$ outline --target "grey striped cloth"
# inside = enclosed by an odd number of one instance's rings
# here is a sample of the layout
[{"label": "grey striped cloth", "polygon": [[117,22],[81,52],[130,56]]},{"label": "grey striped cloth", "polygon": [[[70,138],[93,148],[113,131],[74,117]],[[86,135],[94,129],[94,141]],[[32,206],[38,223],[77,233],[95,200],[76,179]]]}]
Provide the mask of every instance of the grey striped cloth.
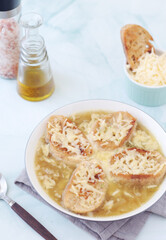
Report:
[{"label": "grey striped cloth", "polygon": [[[97,238],[95,239],[106,240],[134,240],[142,228],[146,221],[150,213],[158,214],[159,215],[163,217],[166,217],[166,192],[160,199],[160,200],[151,207],[145,212],[139,214],[133,217],[121,220],[116,221],[104,222],[99,222],[83,220],[73,217],[70,216],[60,212],[60,214],[64,215],[67,218],[72,222],[91,234]],[[37,193],[31,184],[25,170],[23,170],[20,176],[16,179],[15,184],[41,201],[45,202],[47,204]],[[55,209],[55,211],[59,211],[57,210]]]}]

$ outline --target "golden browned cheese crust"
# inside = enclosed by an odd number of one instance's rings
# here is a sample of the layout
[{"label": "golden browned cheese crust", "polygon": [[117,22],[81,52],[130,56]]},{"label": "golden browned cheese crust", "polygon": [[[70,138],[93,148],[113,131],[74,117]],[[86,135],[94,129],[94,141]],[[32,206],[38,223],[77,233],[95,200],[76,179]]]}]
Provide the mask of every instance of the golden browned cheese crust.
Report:
[{"label": "golden browned cheese crust", "polygon": [[123,47],[127,62],[130,66],[131,70],[135,69],[138,67],[139,63],[139,58],[144,54],[147,52],[150,52],[155,49],[154,48],[150,41],[154,41],[152,37],[147,30],[140,26],[135,24],[128,24],[121,28],[121,39],[123,46]]},{"label": "golden browned cheese crust", "polygon": [[99,207],[100,207],[103,202],[104,201],[106,192],[107,186],[105,179],[105,175],[103,170],[101,166],[98,162],[92,161],[84,162],[80,163],[73,173],[69,182],[64,191],[63,196],[63,206],[73,212],[83,214],[83,213],[87,213],[95,210]]},{"label": "golden browned cheese crust", "polygon": [[[121,111],[119,112],[115,112],[106,116],[105,116],[97,121],[94,125],[92,129],[92,137],[93,142],[97,144],[98,147],[103,149],[112,150],[122,146],[130,137],[132,134],[136,126],[136,119],[131,115],[127,112],[123,112]],[[126,130],[122,136],[122,133],[124,127]],[[103,134],[107,134],[106,138]]]},{"label": "golden browned cheese crust", "polygon": [[46,141],[49,142],[50,152],[57,160],[62,160],[66,163],[70,165],[74,165],[82,161],[83,160],[87,160],[90,155],[91,157],[92,151],[92,147],[86,137],[81,130],[77,127],[75,123],[71,121],[66,117],[57,115],[58,116],[51,116],[48,121],[47,125],[46,136]]},{"label": "golden browned cheese crust", "polygon": [[158,185],[162,180],[166,173],[166,160],[162,155],[155,151],[147,151],[142,149],[132,148],[128,148],[128,149],[116,154],[112,157],[111,162],[110,162],[112,167],[111,174],[117,181],[124,183],[131,183],[144,185],[148,185],[153,184]]}]

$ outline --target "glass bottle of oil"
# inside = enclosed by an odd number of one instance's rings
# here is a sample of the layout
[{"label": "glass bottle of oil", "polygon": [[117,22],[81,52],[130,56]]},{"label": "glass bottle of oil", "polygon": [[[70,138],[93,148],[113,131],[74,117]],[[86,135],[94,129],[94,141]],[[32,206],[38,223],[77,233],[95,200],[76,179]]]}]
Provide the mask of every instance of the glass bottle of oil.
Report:
[{"label": "glass bottle of oil", "polygon": [[20,96],[27,100],[32,101],[39,101],[47,98],[53,93],[54,89],[54,83],[52,74],[45,45],[44,39],[40,36],[38,32],[38,28],[42,25],[42,20],[41,16],[35,13],[29,13],[22,16],[20,20],[20,24],[25,30],[25,34],[21,41],[20,57],[18,73],[17,80],[17,90]]}]

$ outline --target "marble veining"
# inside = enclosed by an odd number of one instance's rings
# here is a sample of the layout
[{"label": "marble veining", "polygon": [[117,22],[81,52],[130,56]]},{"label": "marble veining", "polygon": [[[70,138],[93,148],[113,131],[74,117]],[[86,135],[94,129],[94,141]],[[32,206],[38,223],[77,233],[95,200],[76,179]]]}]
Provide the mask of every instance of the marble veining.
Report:
[{"label": "marble veining", "polygon": [[[9,195],[21,204],[46,226],[59,240],[71,239],[72,240],[81,239],[95,240],[94,238],[84,231],[69,222],[69,221],[47,206],[25,193],[14,185],[14,181],[24,167],[24,154],[27,141],[32,131],[39,121],[49,113],[57,108],[69,103],[80,100],[89,99],[110,99],[124,102],[137,107],[141,109],[150,115],[160,123],[162,127],[166,130],[166,105],[158,107],[147,107],[139,105],[132,101],[127,95],[125,89],[125,82],[126,78],[124,73],[123,66],[125,61],[120,38],[120,30],[122,26],[128,23],[134,23],[139,24],[146,28],[152,35],[155,41],[155,46],[166,51],[166,1],[162,0],[70,0],[22,0],[22,13],[32,11],[37,12],[43,16],[44,23],[40,31],[45,40],[55,81],[56,88],[54,94],[48,99],[44,101],[34,103],[26,101],[20,98],[16,91],[16,81],[0,79],[0,108],[1,112],[0,123],[0,171],[5,175],[8,180],[9,188]],[[37,234],[18,218],[4,203],[0,202],[0,223],[1,235],[0,239],[5,240],[16,239],[16,235],[18,240],[41,239],[39,235]],[[142,240],[147,239],[156,240],[159,232],[161,233],[160,240],[165,240],[166,231],[164,227],[166,220],[156,216],[151,216],[136,240]],[[156,228],[152,230],[154,225]]]}]

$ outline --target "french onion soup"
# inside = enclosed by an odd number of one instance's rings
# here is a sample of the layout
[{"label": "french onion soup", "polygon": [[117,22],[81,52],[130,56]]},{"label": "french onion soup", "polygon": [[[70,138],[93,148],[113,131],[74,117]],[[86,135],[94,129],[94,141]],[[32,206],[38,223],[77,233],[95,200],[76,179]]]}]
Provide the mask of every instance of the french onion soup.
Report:
[{"label": "french onion soup", "polygon": [[75,213],[93,217],[114,216],[129,212],[137,208],[149,200],[157,190],[165,175],[166,169],[166,160],[155,137],[128,112],[111,112],[98,111],[94,112],[85,112],[76,114],[68,117],[56,115],[51,116],[48,121],[44,136],[39,141],[35,158],[35,169],[37,178],[45,192],[57,203],[66,209]]}]

